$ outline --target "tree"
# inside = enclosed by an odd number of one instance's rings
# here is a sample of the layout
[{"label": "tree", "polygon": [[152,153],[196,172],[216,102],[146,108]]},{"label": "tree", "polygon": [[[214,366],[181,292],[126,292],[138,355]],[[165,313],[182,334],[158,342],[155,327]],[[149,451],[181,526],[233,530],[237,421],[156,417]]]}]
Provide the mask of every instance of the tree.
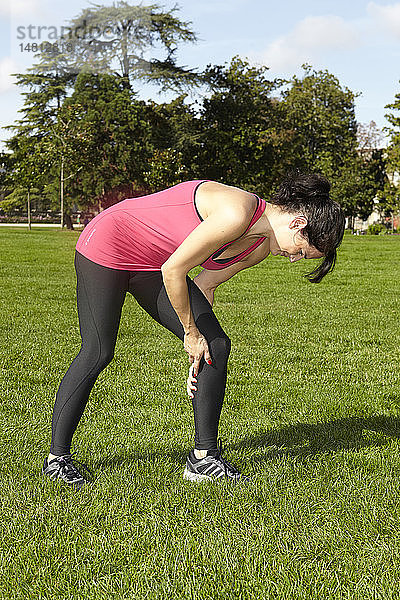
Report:
[{"label": "tree", "polygon": [[83,206],[97,204],[101,206],[102,200],[108,192],[119,185],[135,182],[141,187],[147,185],[143,174],[153,151],[150,136],[150,126],[147,120],[148,109],[145,103],[136,99],[135,94],[124,86],[122,80],[116,76],[104,74],[100,75],[85,73],[79,73],[72,95],[64,103],[65,109],[79,106],[79,113],[75,113],[74,131],[85,133],[85,146],[80,154],[79,159],[82,168],[71,183],[71,192],[75,200]]},{"label": "tree", "polygon": [[[392,127],[385,127],[384,130],[388,132],[390,136],[390,142],[387,151],[387,160],[388,182],[382,195],[384,202],[385,209],[392,214],[392,223],[393,221],[393,215],[400,212],[400,114],[387,113],[385,116]],[[395,97],[395,101],[391,104],[384,106],[395,111],[400,111],[400,92]]]},{"label": "tree", "polygon": [[[7,209],[15,208],[23,203],[23,196],[30,197],[32,190],[32,186],[37,190],[37,194],[41,194],[50,176],[53,160],[44,149],[44,145],[47,140],[52,128],[56,124],[58,112],[66,95],[66,88],[71,76],[59,76],[59,74],[45,74],[29,73],[27,74],[15,74],[18,86],[28,87],[29,91],[21,93],[25,98],[24,105],[20,111],[22,118],[17,120],[14,124],[3,128],[12,130],[15,134],[6,143],[6,147],[11,151],[10,160],[12,167],[8,179],[13,191],[8,200]],[[48,208],[49,204],[42,207]],[[24,195],[21,190],[25,190]]]},{"label": "tree", "polygon": [[331,171],[336,171],[345,165],[348,156],[354,154],[357,147],[357,123],[355,117],[354,99],[359,95],[346,88],[342,89],[337,78],[327,71],[311,71],[312,67],[304,63],[303,68],[305,73],[301,80],[293,76],[290,88],[283,92],[283,102],[286,113],[286,128],[292,132],[292,141],[293,152],[296,157],[296,166],[306,170],[326,172]]},{"label": "tree", "polygon": [[[86,8],[63,28],[62,34],[57,40],[55,53],[53,45],[45,46],[40,54],[40,62],[36,67],[42,71],[53,70],[55,66],[65,71],[77,74],[82,72],[114,74],[121,78],[126,87],[131,87],[131,81],[136,79],[156,84],[163,90],[189,88],[202,82],[202,75],[177,65],[175,56],[178,41],[194,42],[198,39],[187,23],[181,21],[173,15],[178,10],[176,6],[169,11],[163,12],[156,3],[146,6],[129,4],[123,0],[119,0],[111,6],[103,6],[92,3],[92,8]],[[157,41],[168,54],[163,60],[152,58],[147,61],[144,57],[145,50],[153,49]]]},{"label": "tree", "polygon": [[374,171],[375,164],[373,161],[369,164],[361,155],[355,153],[345,157],[339,170],[335,172],[331,171],[327,174],[332,184],[331,197],[341,205],[346,217],[348,217],[353,228],[355,216],[365,221],[374,209],[374,199],[381,186],[381,182],[376,179]]},{"label": "tree", "polygon": [[281,129],[281,115],[279,102],[272,97],[272,92],[281,84],[281,80],[269,81],[265,75],[267,67],[251,67],[247,61],[235,56],[228,67],[208,65],[205,72],[205,78],[213,93],[209,98],[205,98],[199,111],[198,128],[200,145],[197,152],[196,169],[199,176],[210,179],[228,181],[232,185],[245,188],[256,188],[261,194],[269,192],[279,170],[285,153],[286,132]]},{"label": "tree", "polygon": [[357,137],[358,145],[356,155],[346,157],[345,164],[336,174],[332,174],[332,178],[335,182],[335,192],[337,197],[353,225],[355,216],[365,221],[374,209],[382,210],[382,206],[379,202],[387,184],[386,163],[385,152],[382,147],[384,139],[383,132],[377,127],[376,122],[372,121],[368,124],[357,123]]},{"label": "tree", "polygon": [[0,210],[4,210],[3,204],[2,204],[9,194],[11,190],[10,184],[11,180],[13,164],[12,166],[12,154],[4,151],[0,153]]},{"label": "tree", "polygon": [[[20,159],[16,161],[16,153],[12,154],[2,153],[1,180],[1,190],[0,209],[5,212],[26,210],[29,230],[31,227],[31,205],[40,202],[40,190],[36,187],[38,178],[36,167],[27,148],[23,148],[23,150],[20,154]],[[29,141],[25,139],[24,144]],[[20,144],[24,143],[20,139]]]},{"label": "tree", "polygon": [[6,145],[12,152],[9,158],[9,171],[7,177],[7,182],[10,186],[12,190],[2,203],[3,210],[18,209],[22,209],[26,201],[29,230],[31,227],[31,206],[32,194],[36,194],[35,199],[38,199],[43,187],[44,181],[44,173],[47,166],[45,157],[43,151],[43,137],[38,130],[30,130],[29,123],[29,118],[20,120],[18,126],[13,126],[18,132],[6,142]]},{"label": "tree", "polygon": [[[166,13],[154,4],[147,6],[131,6],[122,0],[110,7],[94,5],[72,20],[69,27],[63,28],[72,34],[58,40],[58,44],[45,44],[42,52],[38,54],[40,62],[28,70],[34,73],[16,74],[18,85],[30,88],[25,94],[24,117],[11,127],[16,132],[8,145],[9,149],[29,147],[35,150],[35,163],[41,175],[40,187],[45,190],[49,203],[53,205],[60,179],[62,193],[66,151],[71,162],[81,135],[87,140],[87,147],[80,152],[82,165],[79,176],[68,181],[70,192],[84,204],[103,197],[114,187],[129,188],[134,178],[142,186],[146,185],[146,166],[152,161],[156,165],[160,155],[156,153],[151,141],[151,124],[145,120],[153,110],[136,99],[131,87],[131,79],[157,83],[162,90],[183,88],[198,85],[202,80],[201,76],[176,64],[175,55],[177,42],[197,40],[188,23],[183,23],[175,17],[176,7]],[[83,118],[71,113],[66,119],[59,117],[64,103],[84,106],[87,112]],[[158,41],[167,52],[165,60],[144,60],[144,52],[153,49]],[[89,39],[76,34],[80,26],[80,33],[89,31]],[[59,161],[57,169],[52,160],[51,152]],[[73,88],[72,99],[67,101],[69,91]],[[113,37],[104,39],[110,30]],[[87,137],[90,127],[93,133]],[[19,151],[18,159],[24,159]],[[68,136],[68,129],[74,133]],[[62,145],[64,152],[59,152]]]},{"label": "tree", "polygon": [[[54,175],[45,186],[45,192],[54,207],[56,202],[60,208],[61,220],[61,228],[66,224],[68,229],[73,229],[71,217],[72,205],[72,198],[66,203],[64,199],[65,182],[76,176],[83,167],[87,153],[89,140],[93,137],[93,131],[91,125],[83,122],[84,107],[78,104],[71,104],[65,101],[57,114],[57,121],[50,129],[49,134],[42,143],[43,153],[48,163],[51,167],[51,174]],[[55,198],[59,199],[59,204]]]},{"label": "tree", "polygon": [[186,93],[169,102],[160,104],[150,101],[147,106],[146,118],[150,128],[150,142],[153,150],[144,174],[147,184],[155,190],[174,185],[185,179],[195,179],[197,154],[200,147],[200,134],[198,124],[198,119],[192,106],[185,104]]}]

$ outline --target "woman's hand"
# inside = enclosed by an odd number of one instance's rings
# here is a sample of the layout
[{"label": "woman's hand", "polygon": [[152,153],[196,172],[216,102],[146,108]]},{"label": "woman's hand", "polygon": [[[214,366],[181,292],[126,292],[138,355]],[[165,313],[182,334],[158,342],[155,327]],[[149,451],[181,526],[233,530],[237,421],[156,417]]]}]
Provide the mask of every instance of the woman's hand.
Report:
[{"label": "woman's hand", "polygon": [[191,390],[197,391],[197,379],[193,373],[193,369],[194,365],[192,365],[189,370],[189,373],[187,381],[187,391],[189,398],[193,398],[194,396],[193,391]]},{"label": "woman's hand", "polygon": [[193,364],[193,374],[197,376],[201,359],[203,355],[208,364],[212,364],[211,357],[207,341],[197,328],[184,334],[184,350],[189,354],[189,362]]}]

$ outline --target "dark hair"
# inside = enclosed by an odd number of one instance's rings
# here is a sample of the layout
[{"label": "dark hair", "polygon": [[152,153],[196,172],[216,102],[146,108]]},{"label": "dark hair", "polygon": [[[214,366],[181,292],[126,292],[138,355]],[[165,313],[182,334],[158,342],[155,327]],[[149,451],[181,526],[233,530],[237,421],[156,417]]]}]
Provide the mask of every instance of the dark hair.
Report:
[{"label": "dark hair", "polygon": [[311,283],[319,283],[328,272],[333,270],[336,262],[337,250],[343,238],[345,225],[345,216],[339,204],[330,198],[329,194],[331,187],[330,182],[322,175],[315,173],[302,173],[297,169],[289,172],[279,187],[277,193],[271,197],[270,202],[281,207],[286,212],[295,213],[302,212],[309,222],[300,232],[308,243],[324,254],[324,258],[316,268],[305,276]]}]

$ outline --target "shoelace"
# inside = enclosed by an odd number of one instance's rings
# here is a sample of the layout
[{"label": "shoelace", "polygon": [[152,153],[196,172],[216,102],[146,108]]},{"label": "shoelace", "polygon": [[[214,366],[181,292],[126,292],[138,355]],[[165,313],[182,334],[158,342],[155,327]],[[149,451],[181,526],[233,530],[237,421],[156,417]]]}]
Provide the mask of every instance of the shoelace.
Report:
[{"label": "shoelace", "polygon": [[[59,466],[60,473],[66,476],[67,479],[71,480],[77,477],[86,479],[88,473],[91,478],[93,475],[87,466],[87,465],[78,460],[74,457],[74,462],[72,462],[72,455],[78,451],[74,451],[69,454],[63,455],[60,458],[57,462]],[[77,466],[82,470],[82,473],[79,472]]]},{"label": "shoelace", "polygon": [[224,451],[221,438],[219,438],[217,442],[218,455],[217,456],[218,460],[223,464],[225,474],[226,478],[229,474],[232,476],[236,477],[240,477],[240,474],[236,468],[232,465],[225,459],[221,456]]}]

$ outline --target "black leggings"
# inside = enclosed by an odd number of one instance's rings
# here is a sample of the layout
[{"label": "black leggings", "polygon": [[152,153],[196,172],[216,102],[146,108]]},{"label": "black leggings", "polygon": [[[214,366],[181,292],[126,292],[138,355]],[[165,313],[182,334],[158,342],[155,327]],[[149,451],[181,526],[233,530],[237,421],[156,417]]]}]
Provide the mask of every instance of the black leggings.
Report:
[{"label": "black leggings", "polygon": [[[112,269],[97,264],[75,251],[75,266],[77,277],[77,304],[82,345],[79,353],[73,361],[61,382],[56,397],[52,421],[52,440],[50,452],[55,455],[66,454],[70,452],[72,438],[87,403],[90,393],[99,374],[113,359],[119,325],[126,292],[130,292],[149,315],[183,341],[184,329],[166,293],[161,271],[133,271]],[[193,391],[194,397],[192,401],[194,411],[195,433],[195,448],[205,450],[217,448],[218,424],[225,392],[227,373],[227,363],[231,346],[231,341],[221,327],[206,297],[188,275],[187,280],[190,303],[196,326],[207,340],[212,359],[212,365],[208,365],[202,357],[197,377],[197,391]]]}]

